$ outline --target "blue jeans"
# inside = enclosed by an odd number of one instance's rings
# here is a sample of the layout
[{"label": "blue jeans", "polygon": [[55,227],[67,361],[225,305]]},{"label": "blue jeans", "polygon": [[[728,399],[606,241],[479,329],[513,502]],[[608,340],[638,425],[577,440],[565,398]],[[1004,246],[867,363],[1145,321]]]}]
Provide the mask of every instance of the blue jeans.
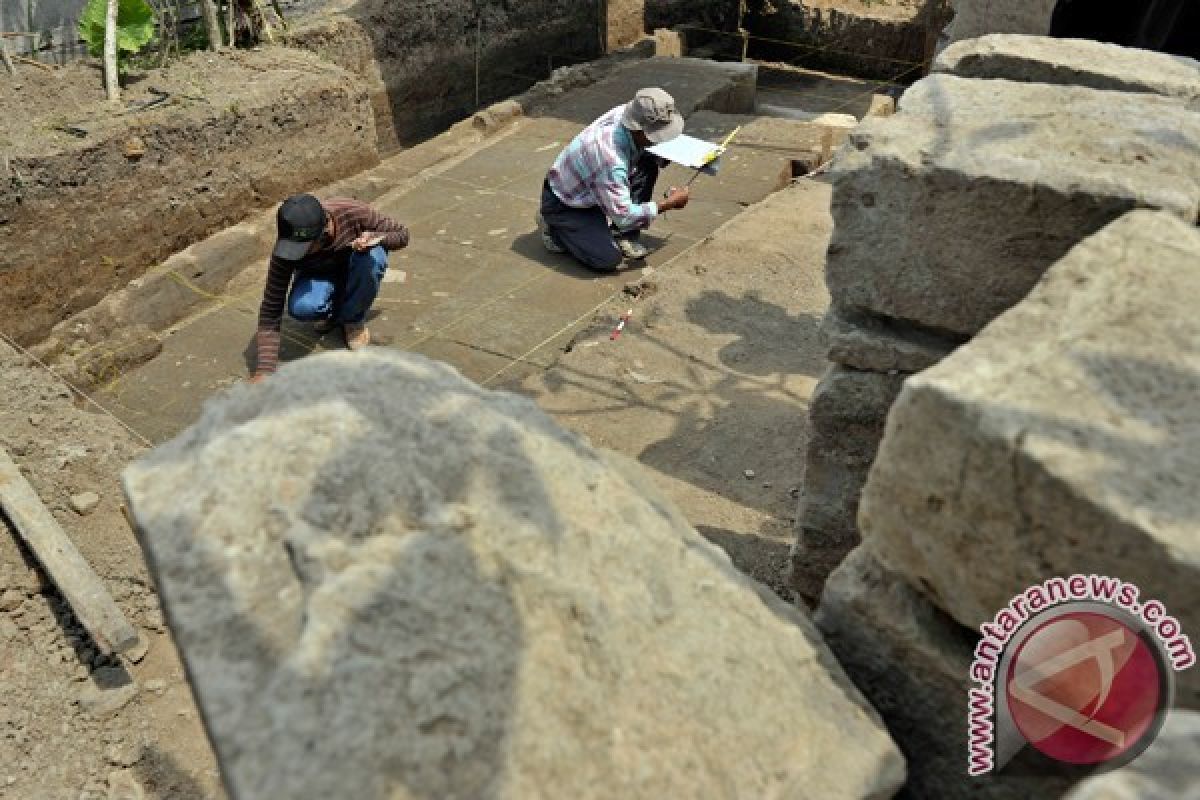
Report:
[{"label": "blue jeans", "polygon": [[299,321],[312,321],[330,319],[339,324],[362,324],[377,296],[388,262],[387,251],[380,245],[365,251],[351,253],[346,273],[295,273],[288,301],[288,313]]}]

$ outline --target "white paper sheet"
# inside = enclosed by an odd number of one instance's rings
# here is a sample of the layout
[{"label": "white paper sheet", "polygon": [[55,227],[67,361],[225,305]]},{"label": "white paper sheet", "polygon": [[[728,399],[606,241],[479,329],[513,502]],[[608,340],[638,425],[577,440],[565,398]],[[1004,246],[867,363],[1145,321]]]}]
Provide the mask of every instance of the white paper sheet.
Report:
[{"label": "white paper sheet", "polygon": [[719,145],[692,137],[685,134],[681,135],[669,141],[649,147],[649,152],[683,166],[698,169],[706,165],[722,151]]}]

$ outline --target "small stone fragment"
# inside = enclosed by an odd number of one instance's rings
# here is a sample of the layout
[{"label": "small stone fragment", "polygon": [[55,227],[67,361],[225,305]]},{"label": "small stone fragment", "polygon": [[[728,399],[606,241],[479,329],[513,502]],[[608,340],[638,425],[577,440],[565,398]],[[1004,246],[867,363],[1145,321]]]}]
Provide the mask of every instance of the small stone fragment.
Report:
[{"label": "small stone fragment", "polygon": [[122,654],[130,661],[135,664],[140,663],[146,656],[150,647],[149,638],[143,633],[139,635],[137,643],[128,651]]},{"label": "small stone fragment", "polygon": [[743,473],[746,479],[753,479],[756,475],[755,471],[751,469],[746,469]]},{"label": "small stone fragment", "polygon": [[122,767],[131,767],[140,760],[142,748],[139,744],[127,741],[119,741],[107,747],[106,758],[111,765]]},{"label": "small stone fragment", "polygon": [[96,670],[93,675],[94,683],[87,686],[80,692],[79,703],[83,710],[98,719],[106,717],[118,711],[130,702],[137,695],[137,687],[123,670],[110,667],[104,667]]},{"label": "small stone fragment", "polygon": [[91,513],[98,505],[100,501],[99,495],[94,492],[88,491],[70,496],[70,503],[73,510],[81,516],[85,516]]},{"label": "small stone fragment", "polygon": [[0,594],[0,612],[10,612],[15,610],[23,604],[24,600],[24,594],[16,589],[8,589]]}]

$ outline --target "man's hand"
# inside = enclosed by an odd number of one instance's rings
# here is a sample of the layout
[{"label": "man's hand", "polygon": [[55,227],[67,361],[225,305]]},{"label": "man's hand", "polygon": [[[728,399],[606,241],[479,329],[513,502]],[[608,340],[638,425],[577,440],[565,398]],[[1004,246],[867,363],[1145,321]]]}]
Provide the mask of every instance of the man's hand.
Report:
[{"label": "man's hand", "polygon": [[364,233],[351,242],[352,249],[356,251],[361,252],[372,248],[380,243],[384,237],[380,235],[376,236]]},{"label": "man's hand", "polygon": [[262,373],[256,372],[247,379],[247,382],[251,384],[258,384],[263,382],[268,376],[266,373]]},{"label": "man's hand", "polygon": [[687,187],[679,188],[672,187],[668,193],[667,198],[659,204],[660,211],[682,209],[687,205],[690,198],[690,191]]}]

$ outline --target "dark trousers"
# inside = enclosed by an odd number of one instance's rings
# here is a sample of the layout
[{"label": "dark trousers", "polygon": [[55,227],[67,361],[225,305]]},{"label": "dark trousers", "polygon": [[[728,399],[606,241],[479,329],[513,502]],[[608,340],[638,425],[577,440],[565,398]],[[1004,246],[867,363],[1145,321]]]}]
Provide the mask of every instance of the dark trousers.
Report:
[{"label": "dark trousers", "polygon": [[[586,267],[600,271],[613,271],[621,263],[622,257],[613,235],[636,239],[641,231],[615,231],[601,207],[573,208],[562,203],[554,193],[547,179],[543,187],[540,210],[552,237],[577,260]],[[644,152],[630,176],[631,197],[636,204],[643,204],[652,201],[660,167],[658,157]]]}]

